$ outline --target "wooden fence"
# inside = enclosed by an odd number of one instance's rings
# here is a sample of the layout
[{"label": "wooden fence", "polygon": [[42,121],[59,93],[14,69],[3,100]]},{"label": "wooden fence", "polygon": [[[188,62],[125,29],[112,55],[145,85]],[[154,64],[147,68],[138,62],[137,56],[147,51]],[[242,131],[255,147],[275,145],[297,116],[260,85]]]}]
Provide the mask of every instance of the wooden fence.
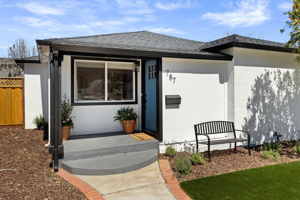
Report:
[{"label": "wooden fence", "polygon": [[23,78],[0,78],[0,128],[23,128],[24,126],[24,96],[23,94],[24,82]]}]

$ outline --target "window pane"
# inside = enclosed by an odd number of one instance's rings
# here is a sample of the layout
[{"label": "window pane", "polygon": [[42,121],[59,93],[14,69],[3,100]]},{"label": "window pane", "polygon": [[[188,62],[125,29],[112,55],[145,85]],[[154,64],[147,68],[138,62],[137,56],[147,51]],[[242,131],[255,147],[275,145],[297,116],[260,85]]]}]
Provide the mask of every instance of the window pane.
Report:
[{"label": "window pane", "polygon": [[108,69],[108,100],[112,101],[115,100],[133,100],[133,70],[123,69]]},{"label": "window pane", "polygon": [[77,100],[105,100],[105,67],[98,63],[80,63],[78,64],[77,65]]}]

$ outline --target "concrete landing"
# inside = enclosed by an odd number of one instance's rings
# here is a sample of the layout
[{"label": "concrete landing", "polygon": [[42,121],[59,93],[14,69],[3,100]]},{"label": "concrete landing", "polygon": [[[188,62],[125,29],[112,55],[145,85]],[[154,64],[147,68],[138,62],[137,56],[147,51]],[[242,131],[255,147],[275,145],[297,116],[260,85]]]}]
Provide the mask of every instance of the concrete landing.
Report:
[{"label": "concrete landing", "polygon": [[95,149],[116,148],[114,147],[126,146],[142,144],[146,144],[155,142],[159,142],[155,139],[151,140],[146,140],[138,141],[126,134],[105,134],[105,136],[101,136],[99,133],[98,137],[88,138],[76,139],[64,141],[64,150],[65,154],[76,152],[91,150]]},{"label": "concrete landing", "polygon": [[85,175],[105,175],[123,173],[139,169],[144,167],[156,161],[158,157],[158,141],[155,139],[138,141],[125,134],[113,134],[111,135],[106,135],[103,137],[98,137],[69,140],[64,142],[64,158],[61,162],[61,167],[72,174]]},{"label": "concrete landing", "polygon": [[95,189],[107,200],[154,200],[175,200],[175,197],[171,193],[168,188],[161,174],[158,163],[157,161],[150,165],[135,171],[114,175],[95,176],[91,176],[75,175],[77,177],[85,182]]}]

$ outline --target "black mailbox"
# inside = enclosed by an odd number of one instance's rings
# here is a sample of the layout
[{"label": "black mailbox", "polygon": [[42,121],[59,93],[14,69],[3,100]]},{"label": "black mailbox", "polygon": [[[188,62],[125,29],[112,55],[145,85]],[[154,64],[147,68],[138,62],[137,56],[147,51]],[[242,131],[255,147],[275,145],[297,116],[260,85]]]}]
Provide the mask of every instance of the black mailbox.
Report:
[{"label": "black mailbox", "polygon": [[165,96],[166,104],[167,105],[177,105],[181,104],[181,96],[179,95],[167,95]]}]

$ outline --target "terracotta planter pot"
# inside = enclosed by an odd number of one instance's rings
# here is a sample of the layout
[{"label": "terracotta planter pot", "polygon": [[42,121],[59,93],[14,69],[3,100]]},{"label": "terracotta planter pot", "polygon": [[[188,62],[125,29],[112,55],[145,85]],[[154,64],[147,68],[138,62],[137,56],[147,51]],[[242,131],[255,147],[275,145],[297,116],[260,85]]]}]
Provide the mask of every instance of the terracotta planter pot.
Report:
[{"label": "terracotta planter pot", "polygon": [[62,126],[61,131],[62,136],[63,140],[64,141],[69,139],[71,130],[71,126]]},{"label": "terracotta planter pot", "polygon": [[135,122],[136,124],[135,120],[124,120],[120,123],[122,123],[123,129],[125,133],[129,134],[134,132],[135,128]]}]

